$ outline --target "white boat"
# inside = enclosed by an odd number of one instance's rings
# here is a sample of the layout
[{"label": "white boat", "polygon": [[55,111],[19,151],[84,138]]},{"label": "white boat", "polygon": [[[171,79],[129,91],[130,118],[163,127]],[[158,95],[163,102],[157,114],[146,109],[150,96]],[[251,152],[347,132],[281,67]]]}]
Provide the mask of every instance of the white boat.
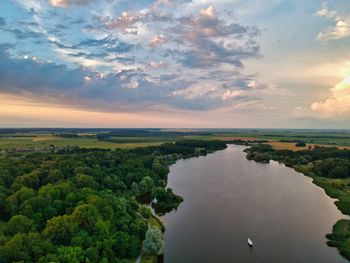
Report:
[{"label": "white boat", "polygon": [[251,248],[253,245],[253,243],[251,239],[249,237],[248,240],[248,244]]}]

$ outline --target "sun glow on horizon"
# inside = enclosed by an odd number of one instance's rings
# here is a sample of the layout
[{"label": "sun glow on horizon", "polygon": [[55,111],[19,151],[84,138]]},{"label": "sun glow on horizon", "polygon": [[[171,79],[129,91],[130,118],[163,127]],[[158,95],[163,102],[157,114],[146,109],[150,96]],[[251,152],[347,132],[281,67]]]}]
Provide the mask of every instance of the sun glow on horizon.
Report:
[{"label": "sun glow on horizon", "polygon": [[342,82],[342,84],[349,84],[350,86],[350,75],[346,77]]}]

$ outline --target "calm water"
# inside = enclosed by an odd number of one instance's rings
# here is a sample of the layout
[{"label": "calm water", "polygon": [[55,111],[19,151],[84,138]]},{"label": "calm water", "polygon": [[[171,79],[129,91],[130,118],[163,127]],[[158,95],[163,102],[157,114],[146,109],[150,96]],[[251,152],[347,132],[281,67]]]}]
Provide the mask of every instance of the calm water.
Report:
[{"label": "calm water", "polygon": [[[346,218],[337,209],[332,200],[325,194],[323,190],[312,183],[311,179],[275,162],[268,164],[260,164],[253,161],[247,161],[243,152],[244,147],[231,145],[225,150],[217,152],[208,156],[179,161],[170,167],[169,185],[174,191],[185,199],[176,212],[169,213],[163,218],[166,226],[165,239],[165,251],[164,255],[165,263],[185,263],[254,262],[288,262],[300,262],[335,263],[348,261],[341,257],[335,249],[327,246],[325,234],[330,233],[333,225],[339,218]],[[248,236],[254,241],[254,248],[250,249],[247,243]]]}]

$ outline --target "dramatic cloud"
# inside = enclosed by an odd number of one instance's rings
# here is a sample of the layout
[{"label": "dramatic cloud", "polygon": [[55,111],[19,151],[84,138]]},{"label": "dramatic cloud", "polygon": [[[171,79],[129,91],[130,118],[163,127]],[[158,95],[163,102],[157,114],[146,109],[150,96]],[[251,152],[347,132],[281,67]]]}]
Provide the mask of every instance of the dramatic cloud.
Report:
[{"label": "dramatic cloud", "polygon": [[182,57],[182,63],[188,67],[214,67],[223,63],[230,64],[236,67],[243,67],[243,59],[259,56],[259,45],[255,39],[260,32],[255,28],[245,27],[236,23],[227,23],[223,20],[219,19],[213,6],[211,5],[205,9],[200,10],[199,15],[195,16],[181,17],[179,25],[174,28],[173,32],[177,37],[177,41],[188,48],[184,51],[175,52]]},{"label": "dramatic cloud", "polygon": [[[213,112],[224,112],[234,124],[237,112],[247,114],[243,121],[254,127],[258,120],[265,125],[265,119],[272,119],[280,125],[292,123],[288,118],[295,107],[306,108],[315,115],[319,112],[333,112],[345,115],[347,104],[347,89],[332,90],[329,99],[322,99],[329,86],[337,77],[349,75],[350,7],[342,0],[327,1],[327,6],[320,0],[312,1],[306,5],[304,0],[231,0],[216,1],[198,0],[151,0],[143,1],[109,0],[94,1],[88,0],[5,0],[1,5],[5,9],[0,18],[0,96],[13,96],[36,103],[56,104],[60,107],[81,108],[88,111],[133,112],[141,115],[146,111],[157,108],[157,115],[166,112],[191,111],[191,116],[202,111],[203,117]],[[204,117],[207,124],[216,119]],[[223,121],[222,123],[229,126],[230,122]],[[337,39],[342,41],[327,41]]]},{"label": "dramatic cloud", "polygon": [[348,16],[342,15],[335,11],[331,10],[330,10],[325,6],[324,8],[316,12],[316,15],[321,17],[325,17],[334,20],[335,25],[326,28],[325,31],[319,33],[317,37],[317,39],[323,41],[334,40],[349,37],[350,35],[350,16]]},{"label": "dramatic cloud", "polygon": [[[113,111],[135,111],[152,106],[183,109],[210,110],[233,105],[257,96],[256,92],[247,91],[255,80],[253,75],[246,75],[238,71],[244,66],[244,60],[259,57],[258,30],[254,27],[244,26],[237,22],[234,16],[223,13],[226,17],[222,19],[213,5],[203,5],[188,10],[188,1],[159,1],[139,2],[132,4],[127,1],[103,1],[99,4],[93,4],[95,9],[91,10],[91,1],[83,0],[50,0],[47,6],[40,0],[20,1],[33,19],[9,26],[5,25],[5,31],[23,42],[5,49],[2,45],[0,68],[0,93],[21,94],[40,100],[47,99],[56,103],[67,103],[81,107]],[[21,51],[20,47],[26,45],[31,49],[46,50],[36,55]],[[67,7],[75,5],[80,7],[72,9],[56,7]],[[263,86],[257,86],[257,91]]]},{"label": "dramatic cloud", "polygon": [[[23,59],[16,59],[10,56],[7,51],[8,47],[0,46],[0,93],[24,96],[31,100],[35,100],[58,104],[69,105],[80,108],[108,111],[136,111],[155,106],[169,107],[181,109],[192,109],[201,110],[212,109],[233,104],[236,98],[227,95],[226,87],[216,88],[211,84],[197,84],[179,79],[177,75],[156,77],[137,71],[122,71],[118,73],[105,74],[97,72],[92,72],[86,68],[71,69],[65,66],[46,62],[27,56]],[[239,100],[250,98],[248,92],[243,92]],[[158,68],[164,64],[161,62],[155,63],[151,67]],[[240,88],[244,89],[245,85]]]},{"label": "dramatic cloud", "polygon": [[311,105],[311,108],[315,111],[319,112],[327,116],[337,115],[350,114],[350,77],[346,78],[341,83],[337,84],[334,88],[330,89],[331,94],[329,98],[328,98],[324,101],[316,102]]}]

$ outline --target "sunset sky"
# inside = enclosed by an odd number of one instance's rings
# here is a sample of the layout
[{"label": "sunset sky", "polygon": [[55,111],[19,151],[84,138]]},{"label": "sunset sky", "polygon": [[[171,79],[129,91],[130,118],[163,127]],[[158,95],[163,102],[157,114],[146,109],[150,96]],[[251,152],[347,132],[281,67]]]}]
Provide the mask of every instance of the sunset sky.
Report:
[{"label": "sunset sky", "polygon": [[315,1],[295,0],[191,0],[1,0],[0,7],[0,127],[209,127],[238,128],[243,127],[270,128],[350,128],[350,3],[346,0]]}]

